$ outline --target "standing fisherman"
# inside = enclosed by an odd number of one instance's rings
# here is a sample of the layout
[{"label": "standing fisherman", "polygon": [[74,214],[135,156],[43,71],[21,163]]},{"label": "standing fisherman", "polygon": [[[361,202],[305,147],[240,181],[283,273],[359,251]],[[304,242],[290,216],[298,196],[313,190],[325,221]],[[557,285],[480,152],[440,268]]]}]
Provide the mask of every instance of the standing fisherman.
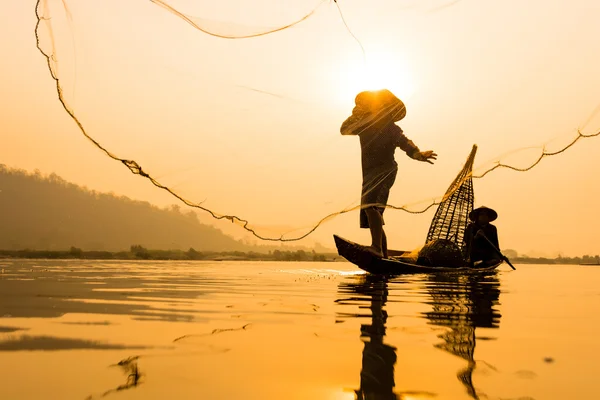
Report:
[{"label": "standing fisherman", "polygon": [[394,155],[396,147],[400,147],[409,157],[416,160],[430,163],[437,158],[437,154],[432,151],[421,152],[417,146],[403,134],[402,129],[394,123],[403,119],[406,114],[406,108],[403,102],[387,89],[376,91],[367,91],[359,93],[355,99],[355,106],[351,116],[345,120],[340,129],[342,135],[358,135],[360,140],[363,182],[362,187],[360,219],[360,228],[370,228],[372,243],[368,250],[377,256],[387,258],[387,240],[383,227],[384,223],[383,215],[388,199],[390,190],[395,181],[398,168]]}]

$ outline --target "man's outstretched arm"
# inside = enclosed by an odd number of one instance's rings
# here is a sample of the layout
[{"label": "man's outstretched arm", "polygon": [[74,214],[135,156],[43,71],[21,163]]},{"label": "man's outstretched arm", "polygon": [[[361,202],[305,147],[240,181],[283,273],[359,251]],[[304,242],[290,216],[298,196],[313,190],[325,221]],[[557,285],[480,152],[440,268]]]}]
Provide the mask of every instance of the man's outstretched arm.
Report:
[{"label": "man's outstretched arm", "polygon": [[437,154],[431,150],[427,151],[420,151],[418,147],[409,139],[403,134],[402,130],[398,126],[398,135],[397,146],[401,148],[407,155],[413,159],[420,161],[427,162],[433,164],[433,160],[437,160]]}]

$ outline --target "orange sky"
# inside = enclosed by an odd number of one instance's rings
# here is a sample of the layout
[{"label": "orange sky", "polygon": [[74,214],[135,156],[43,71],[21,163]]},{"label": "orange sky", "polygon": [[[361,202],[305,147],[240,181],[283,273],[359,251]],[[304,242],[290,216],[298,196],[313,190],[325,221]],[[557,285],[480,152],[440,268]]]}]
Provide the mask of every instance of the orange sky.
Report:
[{"label": "orange sky", "polygon": [[[358,139],[339,135],[339,126],[352,110],[354,93],[370,85],[386,85],[407,102],[408,115],[399,125],[418,146],[439,153],[437,165],[418,163],[397,152],[400,171],[389,201],[396,206],[441,196],[462,165],[474,143],[479,145],[476,166],[516,148],[540,145],[554,137],[562,138],[552,149],[560,148],[600,103],[600,76],[597,72],[600,5],[596,0],[548,3],[542,0],[490,2],[462,1],[444,8],[444,1],[340,1],[349,25],[368,51],[366,68],[359,47],[343,26],[334,4],[324,4],[313,17],[293,29],[256,39],[226,40],[207,36],[150,1],[67,2],[73,20],[65,19],[61,0],[49,0],[60,77],[66,97],[92,136],[121,157],[135,159],[148,171],[190,198],[220,213],[237,214],[278,234],[285,227],[307,227],[327,214],[358,203],[360,195],[360,163]],[[3,60],[0,129],[0,162],[9,166],[55,173],[82,185],[164,205],[175,201],[105,156],[86,141],[59,104],[45,61],[34,45],[34,2],[1,1],[0,30]],[[546,159],[531,172],[496,171],[475,183],[476,202],[497,209],[501,246],[522,252],[571,255],[600,252],[597,236],[600,162],[600,138],[584,140],[562,155]],[[309,12],[319,1],[296,1],[293,8],[274,0],[255,2],[221,1],[217,10],[211,2],[171,1],[184,12],[208,19],[209,28],[233,34],[287,23]],[[419,216],[388,210],[385,217],[392,246],[410,249],[423,243],[434,210]],[[359,230],[357,211],[334,219],[310,237],[332,247],[332,232],[365,242],[369,231]],[[525,166],[537,154],[525,153],[509,160]],[[598,115],[586,127],[588,134],[600,128]],[[245,233],[221,222],[216,224],[241,237]],[[273,96],[248,89],[271,92]]]}]

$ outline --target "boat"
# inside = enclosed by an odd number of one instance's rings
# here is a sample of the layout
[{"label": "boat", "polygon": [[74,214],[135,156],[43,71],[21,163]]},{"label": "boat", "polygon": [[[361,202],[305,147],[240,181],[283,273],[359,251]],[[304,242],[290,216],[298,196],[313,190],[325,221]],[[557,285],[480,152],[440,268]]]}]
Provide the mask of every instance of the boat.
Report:
[{"label": "boat", "polygon": [[457,268],[439,267],[426,266],[418,265],[402,259],[402,255],[408,252],[389,250],[389,258],[382,258],[378,257],[371,252],[364,246],[343,238],[334,234],[334,239],[339,255],[343,257],[350,262],[356,265],[361,269],[371,274],[388,275],[421,274],[443,273],[444,274],[475,274],[494,271],[502,262],[493,265],[480,268],[461,267]]},{"label": "boat", "polygon": [[[395,251],[389,250],[387,258],[379,257],[368,250],[366,246],[355,243],[334,234],[334,239],[339,255],[366,271],[373,274],[386,274],[395,275],[404,274],[433,273],[470,274],[486,272],[495,270],[504,261],[499,261],[497,264],[471,268],[464,258],[463,238],[469,221],[468,216],[473,209],[474,199],[472,176],[472,170],[477,147],[474,145],[462,169],[448,188],[434,215],[424,246],[419,252],[417,260],[408,256],[410,252]],[[437,251],[436,257],[431,257]]]}]

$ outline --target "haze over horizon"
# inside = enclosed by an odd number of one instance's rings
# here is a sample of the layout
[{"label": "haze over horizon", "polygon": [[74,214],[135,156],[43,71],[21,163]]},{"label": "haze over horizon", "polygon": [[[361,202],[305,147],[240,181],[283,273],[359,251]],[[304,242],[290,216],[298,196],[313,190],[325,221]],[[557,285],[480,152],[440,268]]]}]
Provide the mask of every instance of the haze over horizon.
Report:
[{"label": "haze over horizon", "polygon": [[0,233],[0,250],[13,251],[68,251],[73,248],[88,251],[103,251],[116,252],[129,251],[134,245],[152,250],[179,251],[186,252],[191,249],[203,252],[255,252],[266,253],[277,250],[288,251],[310,251],[334,253],[333,249],[317,245],[311,248],[297,243],[253,243],[237,240],[211,225],[201,223],[195,211],[176,205],[160,208],[146,201],[132,200],[124,196],[93,191],[66,181],[54,174],[42,174],[39,170],[32,173],[7,168],[0,163],[0,219],[2,226]]},{"label": "haze over horizon", "polygon": [[[600,102],[600,76],[597,72],[600,3],[588,0],[550,4],[544,1],[483,3],[463,0],[445,8],[443,0],[421,2],[381,0],[368,3],[350,0],[341,3],[347,22],[366,49],[368,64],[366,76],[360,48],[344,27],[333,4],[322,6],[312,18],[289,30],[259,38],[233,41],[208,37],[151,2],[121,2],[114,0],[96,4],[67,1],[72,20],[60,15],[61,2],[51,2],[58,65],[66,96],[91,135],[117,155],[138,161],[148,171],[190,199],[221,213],[239,215],[274,237],[292,228],[309,227],[322,217],[356,203],[360,195],[360,159],[358,141],[339,135],[339,125],[351,113],[355,93],[371,85],[386,85],[406,101],[408,114],[399,125],[422,150],[434,149],[440,156],[434,166],[414,162],[397,150],[399,174],[389,202],[398,206],[441,196],[460,169],[473,143],[479,146],[475,166],[515,149],[540,145],[555,137],[561,139],[547,149],[561,148],[588,119]],[[177,201],[95,149],[60,106],[45,60],[35,46],[35,2],[0,2],[6,12],[0,16],[1,49],[6,61],[0,65],[4,91],[0,99],[0,163],[10,167],[54,173],[73,183],[165,206]],[[528,255],[569,256],[600,253],[598,202],[600,198],[600,137],[582,140],[562,154],[545,159],[529,173],[499,170],[474,181],[476,204],[497,209],[500,245]],[[183,0],[176,3],[188,13],[223,22],[218,29],[236,31],[238,25],[277,26],[309,12],[318,1],[300,1],[291,8],[269,0],[245,9],[242,1],[225,1],[215,10],[203,4]],[[384,216],[391,247],[410,249],[423,244],[434,210],[416,216],[389,209]],[[331,233],[366,243],[369,231],[359,230],[357,211],[334,218],[299,245],[316,241],[332,248]],[[201,220],[239,238],[248,238],[247,232],[227,221],[216,221],[204,214]],[[502,161],[526,167],[537,155],[532,150]],[[600,130],[598,114],[585,125],[586,134]]]}]

